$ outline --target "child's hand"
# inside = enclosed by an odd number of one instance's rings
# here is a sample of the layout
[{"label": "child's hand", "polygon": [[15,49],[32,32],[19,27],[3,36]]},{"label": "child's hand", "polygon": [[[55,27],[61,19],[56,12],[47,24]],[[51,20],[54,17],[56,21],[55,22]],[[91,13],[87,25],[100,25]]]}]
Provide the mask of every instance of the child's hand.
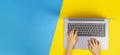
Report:
[{"label": "child's hand", "polygon": [[67,42],[67,47],[72,48],[73,48],[76,43],[78,39],[77,35],[78,31],[74,29],[68,33]]},{"label": "child's hand", "polygon": [[72,48],[73,48],[76,43],[78,39],[77,35],[78,31],[74,29],[68,33],[67,40],[67,44],[66,55],[71,55]]},{"label": "child's hand", "polygon": [[99,41],[94,38],[90,38],[92,39],[88,40],[88,44],[89,42],[88,46],[89,50],[95,55],[100,55],[100,45]]}]

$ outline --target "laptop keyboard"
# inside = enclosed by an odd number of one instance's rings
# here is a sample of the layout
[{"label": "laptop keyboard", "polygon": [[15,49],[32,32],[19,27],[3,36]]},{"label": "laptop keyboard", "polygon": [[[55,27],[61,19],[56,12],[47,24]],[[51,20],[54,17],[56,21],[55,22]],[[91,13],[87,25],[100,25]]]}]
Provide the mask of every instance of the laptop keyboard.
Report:
[{"label": "laptop keyboard", "polygon": [[98,37],[105,37],[105,23],[68,23],[68,32],[72,30],[73,29],[77,29],[78,31],[78,36],[85,36]]}]

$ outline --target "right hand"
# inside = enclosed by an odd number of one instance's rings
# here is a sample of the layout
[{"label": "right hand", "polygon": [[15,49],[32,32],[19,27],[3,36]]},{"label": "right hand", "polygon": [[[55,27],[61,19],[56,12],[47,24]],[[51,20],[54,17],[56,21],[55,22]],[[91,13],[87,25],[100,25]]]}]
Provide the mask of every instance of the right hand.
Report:
[{"label": "right hand", "polygon": [[91,52],[95,55],[100,55],[100,42],[94,38],[90,38],[92,39],[88,40],[88,47]]}]

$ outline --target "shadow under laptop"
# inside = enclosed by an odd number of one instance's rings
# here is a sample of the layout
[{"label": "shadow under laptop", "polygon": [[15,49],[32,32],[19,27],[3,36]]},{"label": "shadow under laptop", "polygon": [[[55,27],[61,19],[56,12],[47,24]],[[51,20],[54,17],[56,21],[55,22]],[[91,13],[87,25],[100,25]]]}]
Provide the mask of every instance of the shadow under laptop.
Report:
[{"label": "shadow under laptop", "polygon": [[99,13],[94,12],[90,11],[77,11],[79,12],[75,11],[77,12],[72,12],[69,14],[65,16],[63,15],[60,16],[63,18],[96,18],[100,19],[101,18],[107,18],[105,16]]}]

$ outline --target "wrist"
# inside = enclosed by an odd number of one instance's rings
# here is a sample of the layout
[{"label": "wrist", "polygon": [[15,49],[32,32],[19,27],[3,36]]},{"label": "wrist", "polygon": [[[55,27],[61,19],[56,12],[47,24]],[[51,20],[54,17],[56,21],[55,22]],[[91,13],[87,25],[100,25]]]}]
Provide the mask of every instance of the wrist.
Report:
[{"label": "wrist", "polygon": [[69,48],[73,48],[73,44],[68,44],[67,47]]},{"label": "wrist", "polygon": [[100,53],[94,53],[94,55],[100,55]]},{"label": "wrist", "polygon": [[71,46],[67,46],[66,51],[66,55],[70,55],[72,51],[72,50]]},{"label": "wrist", "polygon": [[73,47],[70,45],[68,45],[67,48],[67,50],[72,50]]}]

